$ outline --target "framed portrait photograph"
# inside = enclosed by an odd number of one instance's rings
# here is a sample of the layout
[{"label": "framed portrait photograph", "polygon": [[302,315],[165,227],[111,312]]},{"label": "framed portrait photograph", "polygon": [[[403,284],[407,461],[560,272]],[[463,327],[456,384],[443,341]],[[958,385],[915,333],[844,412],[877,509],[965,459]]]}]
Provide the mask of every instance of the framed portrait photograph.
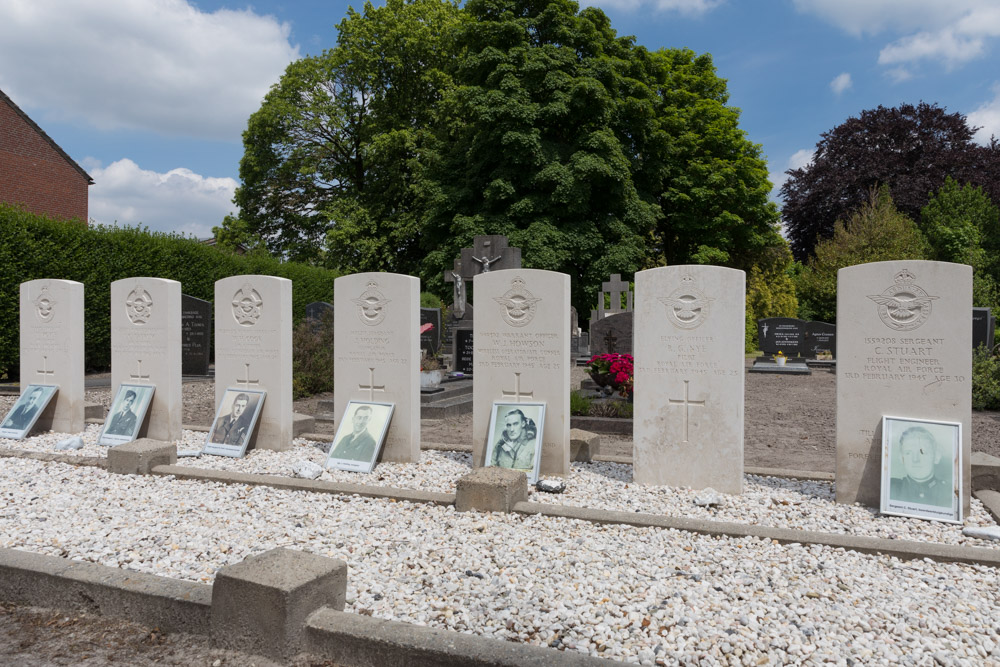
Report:
[{"label": "framed portrait photograph", "polygon": [[135,440],[144,420],[155,390],[155,385],[122,384],[119,387],[97,443],[101,445],[112,446],[122,444]]},{"label": "framed portrait photograph", "polygon": [[29,384],[0,424],[0,438],[23,439],[30,431],[51,400],[58,390],[58,385]]},{"label": "framed portrait photograph", "polygon": [[244,456],[255,427],[266,396],[266,391],[227,387],[206,440],[203,453],[240,458]]},{"label": "framed portrait photograph", "polygon": [[883,416],[882,431],[882,472],[880,509],[882,513],[956,523],[961,523],[963,506],[960,498],[962,485],[961,446],[961,423]]},{"label": "framed portrait photograph", "polygon": [[527,403],[510,403],[495,401],[492,406],[486,453],[485,465],[514,469],[526,472],[529,484],[535,484],[538,479],[540,463],[545,409],[545,402]]},{"label": "framed portrait photograph", "polygon": [[362,472],[372,472],[383,445],[394,409],[394,403],[382,403],[351,400],[347,405],[331,446],[326,463],[326,468]]}]

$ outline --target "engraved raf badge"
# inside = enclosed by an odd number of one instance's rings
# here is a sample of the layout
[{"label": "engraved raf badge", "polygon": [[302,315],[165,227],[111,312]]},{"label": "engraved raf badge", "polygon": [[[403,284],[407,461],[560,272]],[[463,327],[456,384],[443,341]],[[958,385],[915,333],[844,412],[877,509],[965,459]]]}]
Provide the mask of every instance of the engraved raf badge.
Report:
[{"label": "engraved raf badge", "polygon": [[683,329],[693,329],[699,327],[706,319],[710,310],[710,304],[714,299],[705,296],[703,292],[696,287],[695,279],[689,274],[685,274],[681,281],[681,286],[665,297],[659,297],[658,300],[666,306],[666,313],[669,321],[676,326]]},{"label": "engraved raf badge", "polygon": [[248,282],[234,295],[232,303],[232,310],[234,317],[239,324],[245,326],[251,326],[255,324],[260,317],[263,303],[259,294]]},{"label": "engraved raf badge", "polygon": [[384,320],[386,313],[385,307],[391,300],[385,298],[383,294],[378,290],[378,283],[372,280],[367,283],[366,290],[362,293],[360,297],[352,300],[358,307],[358,315],[360,320],[365,324],[369,326],[374,326],[380,323]]},{"label": "engraved raf badge", "polygon": [[922,288],[914,284],[915,276],[906,268],[896,274],[895,283],[880,294],[867,296],[876,303],[879,317],[889,328],[899,331],[907,331],[915,329],[922,325],[930,315],[932,310],[932,301],[940,297],[931,296]]},{"label": "engraved raf badge", "polygon": [[38,296],[34,301],[36,315],[41,321],[46,322],[51,321],[54,315],[54,306],[57,302],[49,295],[47,287],[42,287]]},{"label": "engraved raf badge", "polygon": [[494,297],[495,301],[502,306],[501,316],[510,326],[519,327],[527,325],[533,318],[536,312],[537,303],[542,299],[534,297],[532,293],[528,291],[522,278],[516,276],[511,283],[511,287],[502,297]]},{"label": "engraved raf badge", "polygon": [[135,288],[130,292],[126,299],[126,312],[129,319],[133,324],[143,325],[150,319],[151,315],[152,298],[147,291],[137,284]]}]

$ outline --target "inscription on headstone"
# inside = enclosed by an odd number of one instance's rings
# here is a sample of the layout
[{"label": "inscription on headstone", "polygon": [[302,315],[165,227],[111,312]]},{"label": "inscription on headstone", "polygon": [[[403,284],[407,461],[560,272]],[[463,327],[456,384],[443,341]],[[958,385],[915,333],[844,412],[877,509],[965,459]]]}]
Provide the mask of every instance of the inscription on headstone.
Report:
[{"label": "inscription on headstone", "polygon": [[988,350],[992,350],[994,346],[994,320],[991,314],[991,308],[977,308],[972,308],[972,345],[974,350],[981,346],[985,346]]},{"label": "inscription on headstone", "polygon": [[469,374],[473,374],[474,358],[474,333],[472,328],[460,328],[455,331],[455,338],[454,371]]},{"label": "inscription on headstone", "polygon": [[182,375],[204,376],[208,374],[211,358],[212,314],[213,303],[183,293],[181,298],[182,342]]},{"label": "inscription on headstone", "polygon": [[836,326],[832,324],[815,321],[809,321],[804,326],[804,344],[803,355],[810,358],[815,358],[821,351],[829,351],[835,359],[836,357]]},{"label": "inscription on headstone", "polygon": [[805,345],[805,321],[800,319],[784,317],[780,318],[766,318],[758,320],[758,343],[761,350],[765,354],[775,355],[780,351],[787,357],[797,357],[802,356]]}]

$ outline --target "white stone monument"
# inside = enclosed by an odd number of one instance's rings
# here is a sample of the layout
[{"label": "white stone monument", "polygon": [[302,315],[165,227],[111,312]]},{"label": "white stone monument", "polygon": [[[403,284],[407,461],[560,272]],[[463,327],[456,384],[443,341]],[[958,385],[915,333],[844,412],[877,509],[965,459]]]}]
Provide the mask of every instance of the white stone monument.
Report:
[{"label": "white stone monument", "polygon": [[291,448],[293,437],[292,376],[292,282],[285,278],[257,275],[241,275],[218,280],[215,284],[215,407],[220,405],[227,387],[265,390],[267,394],[258,422],[257,435],[250,443],[260,449],[285,450]]},{"label": "white stone monument", "polygon": [[52,384],[60,386],[55,398],[36,423],[35,429],[77,434],[84,430],[85,405],[84,381],[85,365],[84,304],[84,284],[75,281],[39,279],[20,284],[20,380],[22,388],[30,384]]},{"label": "white stone monument", "polygon": [[540,474],[565,475],[570,471],[569,351],[570,305],[570,279],[568,275],[549,271],[525,269],[508,269],[475,275],[473,284],[476,301],[473,366],[474,371],[473,460],[475,466],[484,466],[487,438],[493,401],[516,403],[545,401],[546,407],[542,439]]},{"label": "white stone monument", "polygon": [[339,420],[349,400],[358,400],[396,404],[380,460],[396,462],[418,462],[420,457],[420,397],[419,300],[420,282],[418,278],[398,274],[371,272],[339,277],[334,282],[335,409]]},{"label": "white stone monument", "polygon": [[708,488],[731,494],[741,493],[744,461],[744,377],[745,275],[742,271],[715,266],[691,265],[651,269],[635,274],[635,366],[634,370],[633,473],[636,483]]},{"label": "white stone monument", "polygon": [[879,507],[881,482],[881,423],[882,415],[962,423],[962,495],[965,514],[969,511],[971,480],[971,351],[972,267],[944,262],[909,260],[871,263],[844,268],[838,272],[837,311],[837,442],[836,501]]},{"label": "white stone monument", "polygon": [[146,431],[140,430],[138,436],[164,441],[176,441],[182,439],[181,306],[181,284],[176,281],[158,278],[141,277],[118,280],[111,284],[111,327],[112,387],[115,392],[122,383],[156,385],[152,401],[147,411]]}]

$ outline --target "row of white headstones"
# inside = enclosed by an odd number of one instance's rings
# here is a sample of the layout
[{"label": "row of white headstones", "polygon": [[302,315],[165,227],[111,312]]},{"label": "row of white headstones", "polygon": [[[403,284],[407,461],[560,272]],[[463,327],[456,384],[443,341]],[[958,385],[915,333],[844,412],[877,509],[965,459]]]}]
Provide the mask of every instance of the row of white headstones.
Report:
[{"label": "row of white headstones", "polygon": [[[879,427],[883,414],[962,423],[963,498],[968,511],[971,407],[971,267],[940,262],[908,261],[867,264],[841,269],[838,280],[837,453],[837,500],[878,506],[881,469]],[[745,279],[743,271],[711,266],[677,266],[647,270],[635,274],[634,481],[741,493],[743,479]],[[569,352],[570,278],[562,273],[514,268],[475,276],[473,464],[484,465],[492,403],[542,402],[546,405],[540,473],[565,476],[570,470]],[[363,272],[334,280],[336,405],[340,411],[352,400],[392,402],[395,408],[381,460],[416,463],[420,453],[419,327],[419,279],[410,276]],[[257,448],[283,450],[292,446],[292,283],[277,277],[246,275],[222,279],[215,284],[216,405],[228,386],[266,390],[256,441]],[[145,436],[171,442],[181,438],[181,284],[173,280],[142,277],[115,281],[111,287],[112,383],[148,383],[156,386]],[[84,285],[64,280],[36,280],[21,284],[20,338],[22,382],[55,384],[60,387],[45,428],[76,434],[84,427]]]}]

